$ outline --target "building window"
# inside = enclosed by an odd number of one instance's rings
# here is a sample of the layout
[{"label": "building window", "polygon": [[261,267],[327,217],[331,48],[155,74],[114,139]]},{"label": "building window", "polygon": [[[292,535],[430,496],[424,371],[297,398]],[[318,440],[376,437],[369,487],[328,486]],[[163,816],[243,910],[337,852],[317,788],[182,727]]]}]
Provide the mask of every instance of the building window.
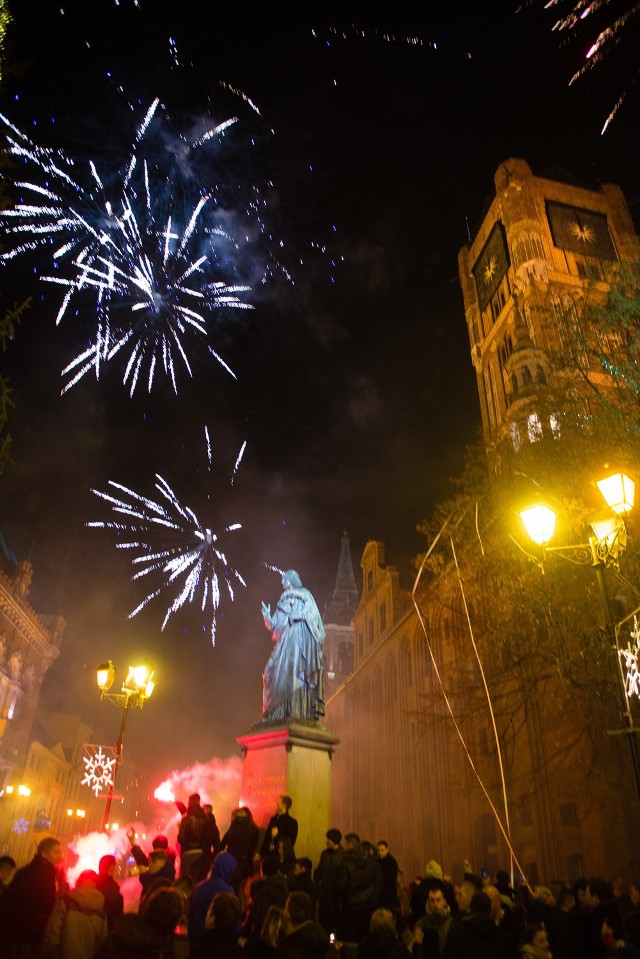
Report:
[{"label": "building window", "polygon": [[578,276],[585,280],[600,281],[605,281],[606,277],[601,262],[594,258],[578,254],[574,254],[574,261],[576,265]]},{"label": "building window", "polygon": [[554,440],[560,438],[561,434],[561,425],[559,416],[556,414],[551,414],[549,420],[550,426]]},{"label": "building window", "polygon": [[521,265],[532,260],[545,260],[544,248],[540,236],[534,232],[528,233],[519,235],[514,242],[512,254],[513,262],[516,269]]},{"label": "building window", "polygon": [[517,453],[520,449],[521,445],[521,441],[520,432],[517,424],[513,422],[510,425],[510,434],[513,450]]},{"label": "building window", "polygon": [[379,612],[380,632],[383,633],[386,631],[386,605],[383,603],[379,608]]},{"label": "building window", "polygon": [[561,298],[557,295],[553,295],[552,301],[557,323],[559,337],[565,363],[574,363],[584,369],[589,369],[588,357],[584,343],[584,337],[580,325],[577,304],[572,296],[566,294]]},{"label": "building window", "polygon": [[529,415],[527,422],[527,429],[529,442],[534,443],[540,441],[542,438],[542,426],[537,413],[533,413]]},{"label": "building window", "polygon": [[389,703],[392,704],[396,702],[397,698],[397,675],[395,661],[392,656],[390,657],[387,664],[387,677],[388,699]]},{"label": "building window", "polygon": [[561,825],[567,827],[577,825],[578,822],[576,806],[574,802],[560,803],[560,819]]},{"label": "building window", "polygon": [[408,642],[403,645],[401,654],[402,674],[403,685],[407,688],[411,687],[413,682],[412,667],[411,654]]},{"label": "building window", "polygon": [[531,373],[527,365],[523,367],[522,376],[523,386],[531,385],[532,379]]},{"label": "building window", "polygon": [[349,675],[353,670],[353,649],[351,643],[344,642],[340,644],[338,651],[338,674],[342,676]]},{"label": "building window", "polygon": [[374,623],[372,619],[368,624],[368,645],[371,647],[374,641]]},{"label": "building window", "polygon": [[547,378],[544,369],[539,363],[536,370],[537,376],[537,382],[540,384],[547,384]]}]

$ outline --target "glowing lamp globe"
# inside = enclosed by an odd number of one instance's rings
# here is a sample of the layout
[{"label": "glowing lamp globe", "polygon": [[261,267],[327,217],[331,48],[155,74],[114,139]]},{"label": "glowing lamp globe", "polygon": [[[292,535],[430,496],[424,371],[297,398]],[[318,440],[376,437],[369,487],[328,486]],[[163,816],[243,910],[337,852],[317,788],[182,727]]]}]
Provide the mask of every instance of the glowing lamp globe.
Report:
[{"label": "glowing lamp globe", "polygon": [[552,537],[555,529],[556,514],[551,508],[544,504],[538,504],[520,512],[520,516],[527,532],[530,538],[538,545],[543,545],[549,541]]},{"label": "glowing lamp globe", "polygon": [[96,672],[98,688],[103,692],[108,691],[112,685],[115,678],[115,668],[110,660],[99,666]]},{"label": "glowing lamp globe", "polygon": [[635,484],[633,480],[623,472],[618,472],[595,482],[609,508],[619,515],[628,512],[633,508]]}]

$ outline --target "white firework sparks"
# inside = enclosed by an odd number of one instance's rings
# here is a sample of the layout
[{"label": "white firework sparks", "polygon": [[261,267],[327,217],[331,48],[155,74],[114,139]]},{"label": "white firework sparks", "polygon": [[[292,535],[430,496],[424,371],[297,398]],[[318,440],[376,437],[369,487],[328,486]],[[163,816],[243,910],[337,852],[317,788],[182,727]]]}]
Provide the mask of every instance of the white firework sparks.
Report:
[{"label": "white firework sparks", "polygon": [[[160,584],[149,592],[129,615],[131,619],[161,593],[170,591],[173,595],[162,624],[163,630],[172,615],[187,604],[199,602],[201,611],[210,617],[211,644],[215,645],[217,614],[221,599],[221,584],[225,587],[232,601],[235,597],[234,588],[236,582],[247,586],[241,574],[228,562],[223,543],[233,533],[243,528],[240,523],[231,523],[218,534],[202,522],[191,508],[183,504],[163,477],[156,474],[155,487],[161,497],[157,500],[142,495],[120,484],[109,481],[110,492],[92,491],[109,504],[118,518],[113,520],[87,523],[91,527],[113,529],[118,536],[117,548],[133,550],[134,581],[149,576],[162,578]],[[246,444],[243,444],[232,473],[232,483],[239,466]],[[211,469],[209,431],[205,431],[209,465]]]},{"label": "white firework sparks", "polygon": [[[226,228],[229,218],[216,188],[197,187],[198,199],[181,204],[178,198],[179,163],[173,159],[169,175],[149,171],[149,162],[138,153],[160,104],[155,99],[135,133],[133,150],[125,171],[109,186],[92,161],[83,166],[62,152],[38,147],[0,113],[0,121],[5,125],[8,152],[25,164],[32,176],[14,184],[23,197],[18,204],[0,214],[0,222],[13,245],[0,255],[0,264],[42,248],[52,260],[55,273],[40,277],[43,281],[66,288],[56,319],[58,325],[77,299],[89,293],[96,302],[97,326],[88,346],[62,370],[68,378],[63,393],[92,370],[98,378],[103,365],[121,352],[127,355],[123,380],[132,394],[143,375],[150,391],[157,371],[162,369],[177,393],[176,364],[180,363],[191,376],[188,354],[189,341],[194,339],[234,377],[233,371],[209,343],[213,318],[224,308],[253,309],[239,296],[251,289],[244,283],[228,282],[229,261],[241,249]],[[184,155],[191,155],[204,144],[220,139],[238,120],[235,116],[204,130],[193,143],[184,145]],[[255,214],[256,206],[242,215]]]},{"label": "white firework sparks", "polygon": [[[628,31],[630,22],[640,14],[640,2],[636,0],[624,0],[623,4],[613,5],[611,0],[547,0],[544,4],[545,9],[564,8],[562,13],[551,28],[556,31],[576,30],[598,15],[600,24],[597,34],[585,51],[584,62],[574,73],[569,82],[570,85],[600,64],[604,58],[631,36]],[[601,130],[601,134],[605,133],[622,105],[630,89],[637,81],[638,71],[636,66],[610,112]],[[614,12],[608,20],[604,20],[604,13],[610,6]],[[563,11],[568,7],[567,13]]]}]

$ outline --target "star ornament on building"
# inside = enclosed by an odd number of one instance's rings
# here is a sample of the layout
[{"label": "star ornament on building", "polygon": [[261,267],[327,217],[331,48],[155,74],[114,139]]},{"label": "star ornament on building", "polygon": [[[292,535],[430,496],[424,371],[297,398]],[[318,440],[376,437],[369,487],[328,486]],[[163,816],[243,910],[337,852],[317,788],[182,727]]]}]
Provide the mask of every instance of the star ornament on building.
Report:
[{"label": "star ornament on building", "polygon": [[570,233],[580,242],[587,244],[593,244],[596,238],[595,231],[590,226],[573,221],[569,225]]},{"label": "star ornament on building", "polygon": [[623,658],[626,671],[625,684],[627,697],[635,696],[640,698],[640,628],[636,617],[634,615],[634,628],[630,633],[633,643],[629,642],[627,648],[619,650],[619,655]]},{"label": "star ornament on building", "polygon": [[110,749],[114,756],[110,759],[103,751],[103,747],[85,746],[86,755],[82,758],[85,765],[85,775],[80,784],[86,785],[93,790],[96,797],[104,789],[113,785],[113,771],[116,761],[114,750]]}]

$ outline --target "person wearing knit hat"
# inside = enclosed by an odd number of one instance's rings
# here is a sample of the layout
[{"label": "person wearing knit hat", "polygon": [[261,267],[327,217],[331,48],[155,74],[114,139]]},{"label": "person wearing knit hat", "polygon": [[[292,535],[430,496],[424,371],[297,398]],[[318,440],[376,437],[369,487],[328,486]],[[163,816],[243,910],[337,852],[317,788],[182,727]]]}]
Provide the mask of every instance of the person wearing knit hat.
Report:
[{"label": "person wearing knit hat", "polygon": [[419,883],[415,885],[411,894],[410,907],[410,917],[413,925],[425,915],[429,892],[435,889],[441,890],[452,913],[457,911],[454,889],[450,881],[444,878],[444,872],[441,866],[434,858],[426,863],[424,876]]},{"label": "person wearing knit hat", "polygon": [[314,872],[313,879],[317,886],[318,900],[318,920],[328,934],[335,933],[340,911],[340,901],[339,882],[341,877],[345,852],[341,844],[342,834],[339,829],[332,827],[326,833],[326,848],[321,853],[319,863]]}]

